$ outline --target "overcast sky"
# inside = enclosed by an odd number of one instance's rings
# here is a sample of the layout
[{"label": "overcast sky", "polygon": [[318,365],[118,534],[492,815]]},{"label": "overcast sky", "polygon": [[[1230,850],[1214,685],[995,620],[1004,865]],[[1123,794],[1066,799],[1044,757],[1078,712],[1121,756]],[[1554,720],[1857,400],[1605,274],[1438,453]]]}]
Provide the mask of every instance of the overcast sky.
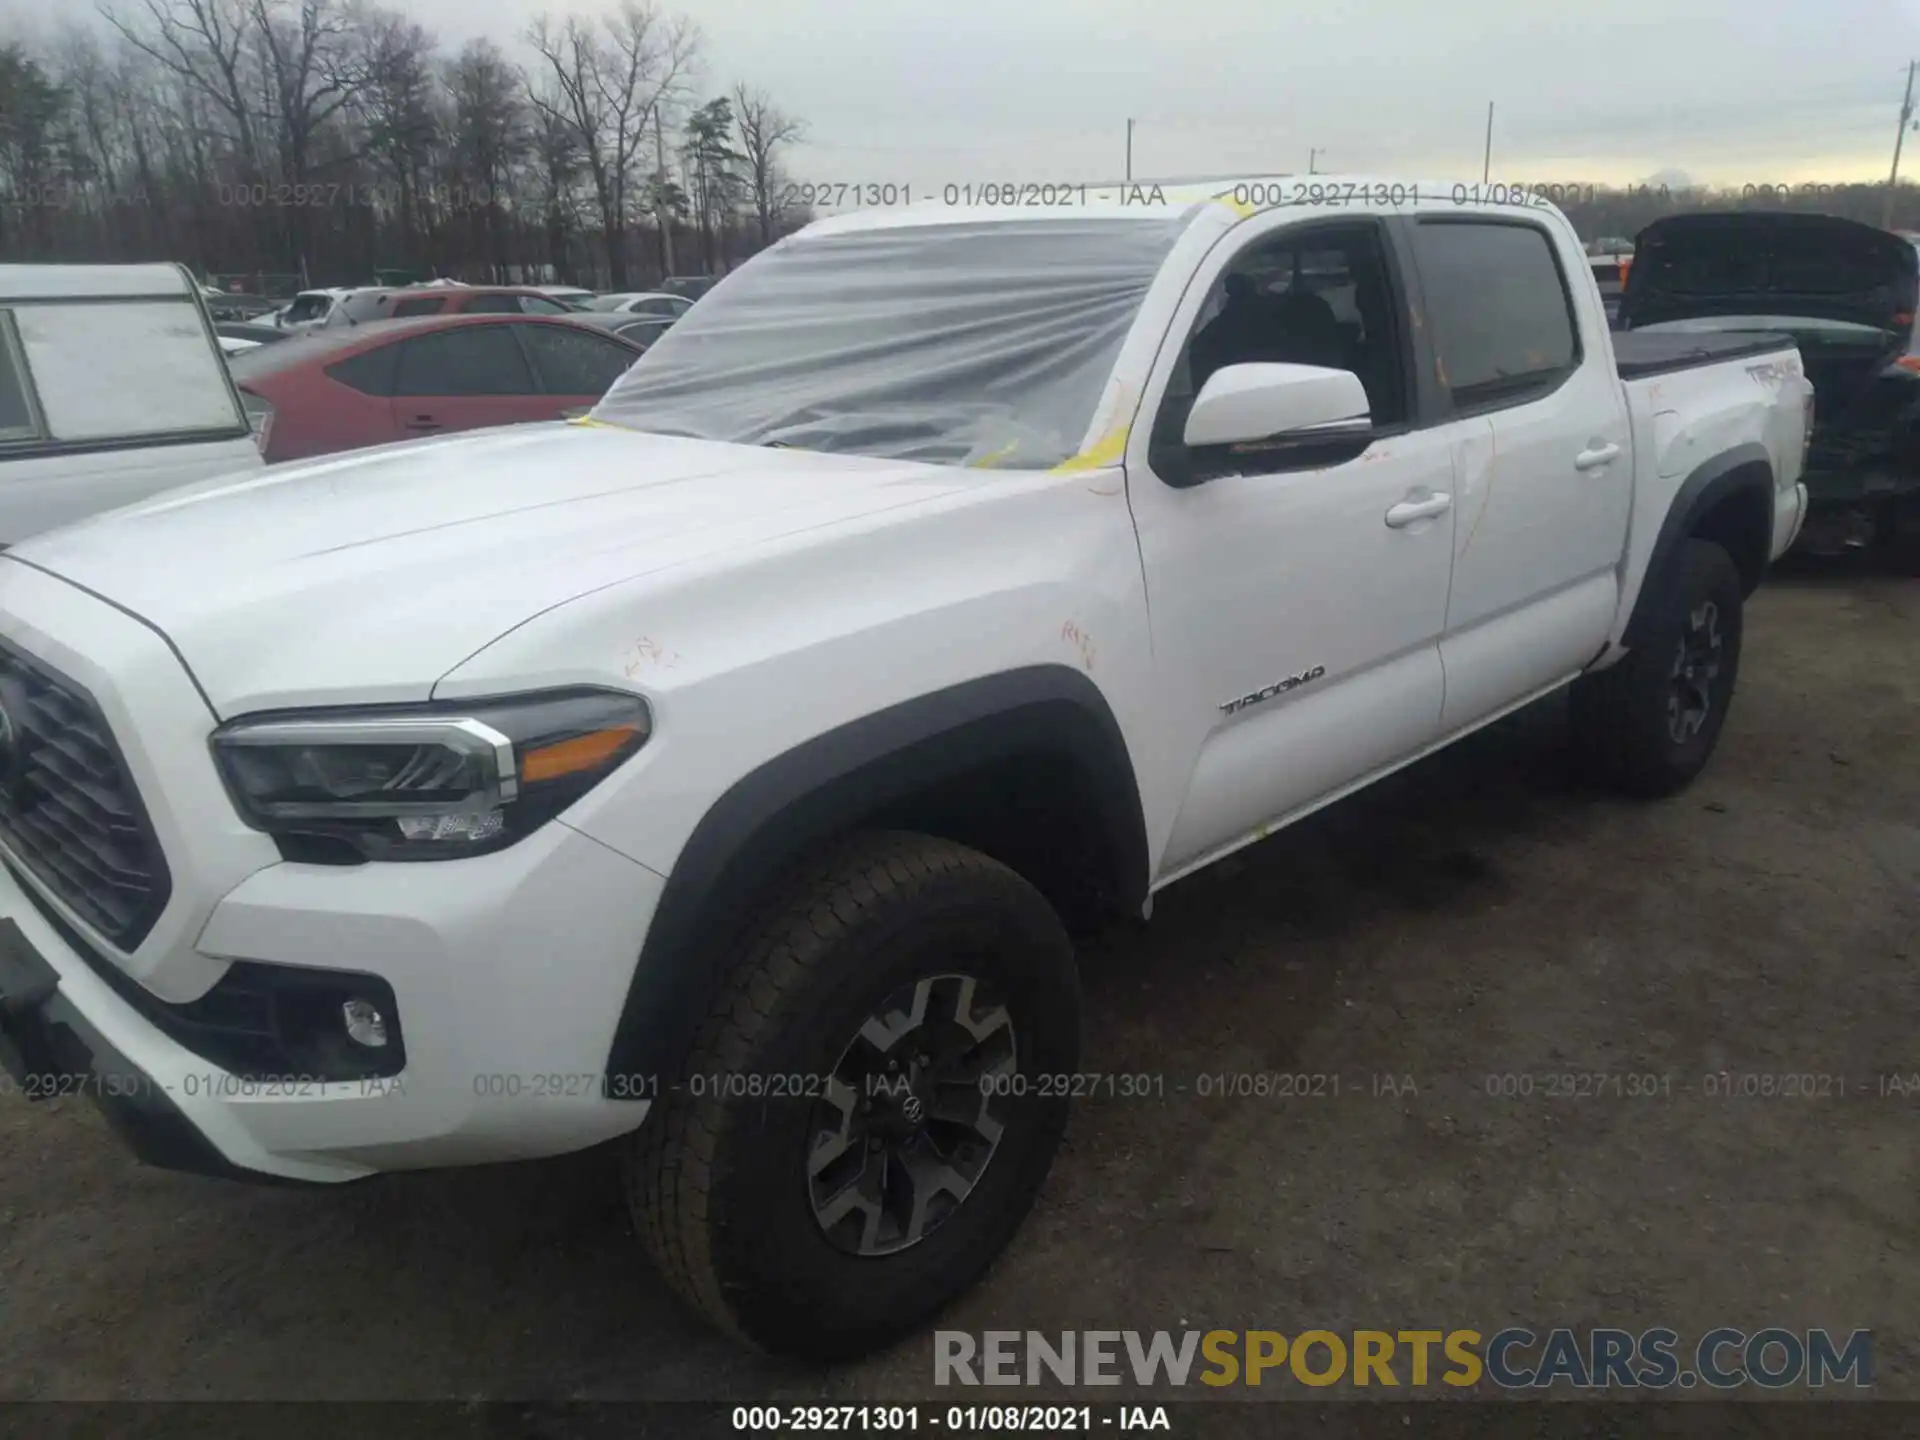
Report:
[{"label": "overcast sky", "polygon": [[[1641,181],[1665,171],[1730,184],[1885,178],[1909,58],[1920,57],[1920,0],[1292,0],[690,0],[668,6],[701,25],[709,90],[744,80],[764,88],[810,129],[791,166],[801,181],[914,184],[1113,179],[1123,171],[1127,118],[1135,119],[1135,176],[1304,171],[1315,148],[1323,171],[1477,178],[1488,102],[1494,100],[1494,177],[1517,181]],[[407,0],[395,5],[438,35],[449,52],[470,36],[488,34],[514,49],[534,14],[611,10],[615,0],[541,6],[533,0]],[[0,0],[0,22],[14,32],[91,8],[86,0]],[[1920,135],[1911,134],[1913,170],[1920,177]]]}]

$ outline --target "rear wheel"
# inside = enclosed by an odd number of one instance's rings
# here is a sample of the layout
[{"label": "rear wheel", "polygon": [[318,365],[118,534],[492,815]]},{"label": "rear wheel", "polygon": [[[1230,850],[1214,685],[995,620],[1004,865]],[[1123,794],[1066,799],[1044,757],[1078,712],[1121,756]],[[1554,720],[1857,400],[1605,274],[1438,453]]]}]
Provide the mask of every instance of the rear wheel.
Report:
[{"label": "rear wheel", "polygon": [[790,879],[737,959],[728,984],[698,1034],[685,1082],[660,1100],[629,1148],[628,1195],[644,1242],[675,1291],[719,1326],[765,1349],[823,1361],[857,1356],[908,1334],[971,1285],[1018,1229],[1048,1169],[1067,1116],[1064,1095],[1041,1092],[1037,1077],[1071,1072],[1078,1057],[1078,996],[1070,942],[1052,909],[1023,878],[980,853],[928,836],[879,834],[851,838]]},{"label": "rear wheel", "polygon": [[1875,517],[1875,547],[1884,566],[1893,573],[1908,576],[1920,576],[1920,493],[1886,502]]},{"label": "rear wheel", "polygon": [[1641,642],[1615,666],[1575,681],[1571,698],[1574,738],[1593,771],[1605,782],[1630,794],[1656,797],[1675,793],[1690,783],[1707,764],[1726,718],[1736,679],[1742,638],[1743,594],[1739,574],[1724,547],[1696,539],[1686,541],[1659,591],[1649,599],[1655,608]]}]

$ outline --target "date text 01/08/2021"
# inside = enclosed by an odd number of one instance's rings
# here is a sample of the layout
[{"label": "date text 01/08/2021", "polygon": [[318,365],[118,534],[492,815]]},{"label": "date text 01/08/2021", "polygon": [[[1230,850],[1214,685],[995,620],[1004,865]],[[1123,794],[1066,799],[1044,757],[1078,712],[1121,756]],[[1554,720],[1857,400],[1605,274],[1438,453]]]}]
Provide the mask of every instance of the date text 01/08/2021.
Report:
[{"label": "date text 01/08/2021", "polygon": [[873,1404],[869,1405],[745,1405],[733,1407],[730,1418],[734,1432],[811,1433],[914,1433],[922,1430],[967,1433],[1090,1433],[1101,1430],[1170,1432],[1173,1428],[1165,1405],[1062,1406],[1058,1405],[961,1405],[936,1408],[910,1404]]}]

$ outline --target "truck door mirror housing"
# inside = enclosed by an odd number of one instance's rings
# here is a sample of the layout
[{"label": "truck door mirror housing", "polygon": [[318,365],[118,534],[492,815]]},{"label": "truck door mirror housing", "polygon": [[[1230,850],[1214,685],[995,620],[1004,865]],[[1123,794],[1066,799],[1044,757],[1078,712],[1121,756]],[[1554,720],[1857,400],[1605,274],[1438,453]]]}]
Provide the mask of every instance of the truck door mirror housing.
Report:
[{"label": "truck door mirror housing", "polygon": [[1194,401],[1185,423],[1184,442],[1190,448],[1367,437],[1371,430],[1370,404],[1363,384],[1353,372],[1317,366],[1281,363],[1245,363],[1223,367],[1208,378]]}]

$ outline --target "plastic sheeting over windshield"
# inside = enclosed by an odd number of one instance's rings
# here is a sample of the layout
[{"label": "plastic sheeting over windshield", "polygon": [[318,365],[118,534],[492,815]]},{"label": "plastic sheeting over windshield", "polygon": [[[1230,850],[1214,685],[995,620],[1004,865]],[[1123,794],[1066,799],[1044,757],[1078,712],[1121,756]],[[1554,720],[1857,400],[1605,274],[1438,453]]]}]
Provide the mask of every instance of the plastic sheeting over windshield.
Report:
[{"label": "plastic sheeting over windshield", "polygon": [[590,418],[631,428],[717,440],[962,465],[1044,470],[1065,461],[1079,448],[1139,305],[1185,222],[1156,219],[1056,219],[900,227],[787,239],[730,276],[674,325],[608,392]]}]

